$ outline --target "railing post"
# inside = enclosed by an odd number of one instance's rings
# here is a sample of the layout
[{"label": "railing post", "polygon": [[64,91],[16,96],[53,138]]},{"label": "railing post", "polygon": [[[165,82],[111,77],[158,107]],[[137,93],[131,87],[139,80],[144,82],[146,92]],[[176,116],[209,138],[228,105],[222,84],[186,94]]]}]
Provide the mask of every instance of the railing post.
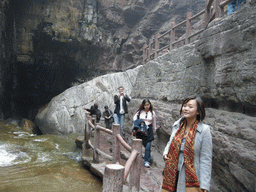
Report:
[{"label": "railing post", "polygon": [[185,44],[188,44],[189,42],[189,37],[191,33],[191,22],[190,18],[192,17],[192,13],[190,12],[187,13],[186,24],[186,31],[185,40]]},{"label": "railing post", "polygon": [[98,129],[99,123],[96,123],[94,133],[94,145],[93,158],[93,162],[98,163],[99,163],[99,155],[97,151],[98,148],[99,150],[100,144],[100,130]]},{"label": "railing post", "polygon": [[215,0],[215,18],[217,18],[221,17],[221,9],[219,5],[221,1],[222,0]]},{"label": "railing post", "polygon": [[223,17],[224,15],[224,11],[225,13],[224,9],[225,5],[224,7],[220,7],[220,17]]},{"label": "railing post", "polygon": [[206,28],[210,19],[211,7],[209,10],[208,7],[209,0],[205,0],[205,9],[204,24],[204,28]]},{"label": "railing post", "polygon": [[155,36],[155,51],[154,58],[157,58],[158,57],[159,43],[159,38],[160,34],[158,32]]},{"label": "railing post", "polygon": [[90,117],[88,113],[86,113],[86,120],[85,125],[85,129],[84,144],[86,145],[84,145],[86,149],[89,149],[90,147],[88,143],[90,139],[91,135],[91,130],[89,126],[89,121],[91,121],[91,115]]},{"label": "railing post", "polygon": [[92,124],[95,125],[96,125],[96,115],[92,115]]},{"label": "railing post", "polygon": [[118,139],[117,138],[117,134],[120,134],[120,124],[114,124],[112,125],[113,137],[113,145],[114,151],[113,149],[114,153],[113,155],[114,157],[114,161],[115,163],[120,161],[120,143]]},{"label": "railing post", "polygon": [[153,53],[153,49],[152,45],[153,43],[153,39],[150,39],[149,46],[149,60],[151,60],[151,54]]},{"label": "railing post", "polygon": [[175,32],[174,25],[175,27],[175,23],[176,22],[172,23],[171,28],[170,41],[170,50],[172,50],[174,48],[173,43],[174,41],[175,43]]},{"label": "railing post", "polygon": [[138,155],[131,168],[130,172],[130,176],[129,189],[130,191],[134,191],[138,192],[140,188],[140,177],[141,173],[142,157],[142,140],[140,139],[133,139],[132,142],[132,151],[135,150],[139,151],[138,152]]},{"label": "railing post", "polygon": [[103,188],[102,192],[122,192],[123,190],[123,182],[124,172],[124,168],[122,165],[116,164],[109,164],[107,165],[106,165],[104,174],[103,179]]},{"label": "railing post", "polygon": [[147,50],[146,49],[147,45],[145,44],[144,43],[143,50],[143,63],[145,63],[147,56]]}]

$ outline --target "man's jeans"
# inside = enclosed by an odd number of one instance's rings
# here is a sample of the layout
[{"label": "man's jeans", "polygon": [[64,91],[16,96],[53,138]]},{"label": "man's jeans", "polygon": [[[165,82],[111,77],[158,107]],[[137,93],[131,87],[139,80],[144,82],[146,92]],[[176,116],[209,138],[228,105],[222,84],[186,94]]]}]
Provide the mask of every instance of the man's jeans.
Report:
[{"label": "man's jeans", "polygon": [[237,9],[239,9],[240,5],[247,0],[235,0],[233,1],[232,2],[228,4],[228,8],[227,15],[228,15],[234,12],[235,10],[236,5],[237,5]]},{"label": "man's jeans", "polygon": [[150,165],[151,157],[151,142],[148,142],[145,147],[145,154],[144,159],[144,163],[147,162],[149,162]]},{"label": "man's jeans", "polygon": [[125,118],[125,114],[116,114],[115,112],[114,117],[114,124],[120,124],[120,135],[124,134],[123,133],[123,127]]}]

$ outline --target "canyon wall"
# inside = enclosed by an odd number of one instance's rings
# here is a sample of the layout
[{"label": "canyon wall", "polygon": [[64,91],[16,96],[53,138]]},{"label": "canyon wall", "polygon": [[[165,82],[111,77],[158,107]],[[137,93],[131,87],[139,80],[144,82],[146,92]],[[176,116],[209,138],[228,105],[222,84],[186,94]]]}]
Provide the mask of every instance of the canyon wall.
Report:
[{"label": "canyon wall", "polygon": [[195,14],[204,7],[204,0],[169,1],[163,0],[70,0],[45,0],[41,1],[31,0],[20,1],[20,0],[1,1],[1,17],[3,17],[1,28],[1,37],[2,55],[0,63],[1,67],[2,79],[1,83],[2,89],[2,101],[1,110],[4,114],[4,118],[15,116],[25,117],[33,120],[37,109],[49,102],[53,97],[59,94],[68,88],[74,85],[80,84],[93,78],[108,73],[122,71],[136,67],[141,63],[142,57],[142,46],[157,32],[163,33],[169,28],[172,21],[181,22],[186,16],[186,11],[190,10]]},{"label": "canyon wall", "polygon": [[129,105],[129,113],[126,117],[126,123],[123,137],[129,142],[131,138],[132,117],[136,111],[142,99],[147,98],[151,99],[157,115],[157,134],[153,146],[153,164],[161,168],[164,164],[161,154],[170,134],[172,123],[180,117],[179,110],[182,99],[187,95],[196,94],[201,95],[207,106],[205,123],[210,125],[213,138],[213,169],[211,191],[236,192],[247,191],[251,192],[255,191],[256,175],[255,169],[256,163],[256,136],[255,97],[256,85],[254,75],[256,71],[255,65],[256,57],[256,1],[249,1],[233,14],[213,21],[203,33],[198,41],[174,50],[161,56],[156,59],[134,69],[123,72],[110,74],[98,77],[86,83],[72,87],[53,99],[45,109],[38,113],[36,121],[43,133],[63,134],[74,133],[82,133],[84,128],[84,107],[89,108],[94,102],[98,103],[101,110],[108,104],[113,111],[113,96],[117,91],[117,86],[124,85],[126,93],[131,96],[132,100]]}]

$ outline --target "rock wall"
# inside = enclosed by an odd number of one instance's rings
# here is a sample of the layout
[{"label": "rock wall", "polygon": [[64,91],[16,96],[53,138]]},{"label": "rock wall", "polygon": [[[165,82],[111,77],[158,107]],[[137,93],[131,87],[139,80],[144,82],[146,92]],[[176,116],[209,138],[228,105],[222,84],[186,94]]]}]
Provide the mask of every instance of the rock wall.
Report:
[{"label": "rock wall", "polygon": [[80,0],[46,0],[42,1],[30,0],[7,0],[0,3],[4,5],[8,2],[5,11],[1,12],[2,16],[9,21],[3,23],[1,31],[5,40],[1,42],[1,46],[5,49],[1,66],[2,79],[3,101],[2,107],[4,114],[4,118],[17,115],[34,120],[33,112],[50,101],[50,99],[59,94],[68,88],[74,85],[80,84],[93,78],[111,72],[124,71],[140,65],[142,58],[142,47],[155,32],[165,32],[173,21],[179,22],[185,18],[185,13],[189,10],[195,13],[204,8],[204,1],[200,0],[193,1],[191,0],[176,1],[156,0]]},{"label": "rock wall", "polygon": [[242,9],[237,11],[236,14],[232,14],[222,19],[217,19],[210,23],[208,28],[202,35],[198,43],[197,48],[206,64],[205,70],[208,75],[206,79],[209,97],[213,99],[216,103],[216,107],[228,110],[237,111],[256,116],[256,102],[255,98],[256,92],[255,85],[256,79],[254,75],[256,71],[255,67],[256,61],[255,57],[256,53],[255,49],[256,45],[256,20],[255,1],[248,1],[243,7]]},{"label": "rock wall", "polygon": [[255,192],[256,174],[255,170],[256,162],[256,141],[255,94],[255,80],[253,76],[256,71],[254,66],[256,58],[255,49],[255,28],[256,22],[255,1],[250,1],[236,13],[214,21],[208,27],[197,42],[172,51],[142,66],[123,72],[110,74],[98,77],[86,83],[71,88],[54,98],[44,110],[37,114],[37,123],[43,133],[65,134],[70,133],[82,133],[84,128],[84,107],[89,107],[96,101],[102,110],[107,103],[113,110],[113,96],[118,86],[123,85],[126,91],[132,98],[129,108],[123,137],[129,142],[131,135],[132,118],[143,98],[150,98],[156,111],[158,131],[153,146],[153,164],[161,168],[163,164],[161,154],[168,139],[172,123],[178,118],[181,99],[186,95],[197,94],[202,96],[208,107],[205,122],[212,126],[213,146],[213,169],[211,191],[237,192],[244,191]]},{"label": "rock wall", "polygon": [[90,108],[96,102],[99,106],[100,110],[103,110],[105,105],[108,105],[112,110],[114,106],[113,99],[115,93],[118,93],[118,87],[122,85],[125,87],[125,93],[130,95],[136,79],[137,73],[141,67],[138,68],[124,72],[106,75],[96,78],[86,83],[72,87],[68,89],[61,94],[53,98],[49,104],[41,111],[38,114],[36,118],[36,123],[44,134],[48,133],[55,134],[71,134],[84,133],[85,117],[85,112],[84,108]]},{"label": "rock wall", "polygon": [[[142,55],[141,48],[156,32],[165,32],[170,26],[170,22],[176,20],[177,23],[185,19],[187,10],[197,13],[202,10],[204,6],[204,1],[196,0],[183,1],[147,0],[144,1],[138,0],[131,1],[127,0],[119,0],[115,1],[105,0],[86,0],[69,0],[39,1],[29,0],[25,1],[11,0],[11,4],[10,9],[15,9],[14,20],[16,28],[17,52],[17,62],[34,63],[43,62],[47,65],[56,65],[56,59],[61,59],[53,57],[55,53],[50,49],[56,49],[58,55],[65,56],[69,50],[70,59],[77,63],[81,69],[90,69],[98,75],[95,70],[108,71],[124,70],[136,66],[140,64]],[[66,46],[67,52],[63,51],[61,47]],[[48,44],[55,44],[54,48]],[[96,47],[97,50],[88,51]],[[70,51],[69,46],[75,50]],[[63,44],[58,47],[58,43]],[[80,73],[80,78],[84,78]]]},{"label": "rock wall", "polygon": [[256,54],[255,50],[256,46],[256,13],[249,3],[240,8],[237,13],[219,19],[215,19],[202,34],[199,40],[194,43],[175,50],[169,53],[159,57],[153,61],[151,61],[140,70],[137,81],[132,93],[133,97],[145,97],[164,100],[173,102],[178,101],[185,95],[198,94],[202,96],[207,102],[207,106],[231,111],[235,111],[255,116],[256,108],[255,98],[256,92],[255,82],[256,82],[255,76],[256,68],[255,69]]},{"label": "rock wall", "polygon": [[[256,141],[255,143],[256,135],[256,118],[239,113],[234,113],[210,108],[206,108],[206,118],[203,122],[211,126],[211,130],[213,142],[213,162],[212,171],[211,192],[229,192],[227,191],[237,192],[246,191],[251,192],[255,191],[256,174],[255,170],[256,160]],[[157,100],[151,100],[153,106],[157,116],[157,127],[159,128],[152,144],[152,153],[153,165],[160,168],[164,168],[164,162],[162,158],[162,154],[165,146],[169,139],[171,131],[171,126],[180,116],[179,112],[181,105],[169,102],[165,102]],[[132,126],[131,121],[142,100],[143,99],[133,99],[129,105],[130,109],[127,120],[131,120],[126,122],[124,137],[129,141],[131,140],[131,128]]]},{"label": "rock wall", "polygon": [[10,9],[10,0],[4,0],[0,2],[0,118],[9,117],[12,115],[11,109],[13,108],[11,98],[14,94],[14,86],[15,88],[14,82],[16,79],[15,77],[16,69],[13,63],[16,62],[16,55],[15,57],[16,49],[12,46],[16,43],[13,39],[13,23],[9,21],[13,20],[12,19],[12,17]]}]

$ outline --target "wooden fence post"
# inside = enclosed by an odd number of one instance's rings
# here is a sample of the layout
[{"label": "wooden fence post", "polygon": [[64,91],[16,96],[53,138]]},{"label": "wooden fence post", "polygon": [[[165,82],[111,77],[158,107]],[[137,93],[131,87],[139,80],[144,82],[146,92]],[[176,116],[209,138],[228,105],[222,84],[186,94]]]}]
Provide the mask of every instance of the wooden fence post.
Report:
[{"label": "wooden fence post", "polygon": [[122,192],[123,190],[123,184],[124,172],[124,168],[122,165],[116,164],[109,164],[107,165],[106,165],[104,174],[103,179],[103,188],[102,192]]},{"label": "wooden fence post", "polygon": [[157,58],[158,57],[159,43],[159,38],[160,34],[158,32],[155,36],[155,51],[154,58]]},{"label": "wooden fence post", "polygon": [[113,136],[112,134],[113,138],[113,149],[114,147],[113,151],[114,161],[115,163],[120,161],[120,143],[118,139],[117,138],[117,134],[120,134],[120,124],[113,124],[112,126]]},{"label": "wooden fence post", "polygon": [[205,7],[205,11],[204,22],[204,28],[206,28],[210,19],[211,8],[208,9],[208,6],[209,0],[205,0],[205,5],[206,3]]},{"label": "wooden fence post", "polygon": [[98,148],[99,150],[100,144],[100,130],[98,129],[99,123],[96,123],[94,133],[94,145],[93,158],[93,162],[98,163],[99,163],[99,155],[97,151]]},{"label": "wooden fence post", "polygon": [[147,50],[146,49],[147,45],[145,44],[144,43],[143,50],[143,62],[144,64],[147,58]]},{"label": "wooden fence post", "polygon": [[170,41],[170,50],[172,50],[174,48],[173,43],[174,41],[175,43],[175,32],[174,25],[175,27],[175,23],[176,22],[172,23],[171,28]]},{"label": "wooden fence post", "polygon": [[185,40],[185,44],[188,44],[190,40],[189,41],[189,37],[191,33],[191,22],[190,18],[192,17],[192,13],[190,12],[187,13],[186,24],[186,31]]},{"label": "wooden fence post", "polygon": [[217,18],[221,17],[221,9],[219,5],[221,1],[222,0],[215,0],[215,18]]},{"label": "wooden fence post", "polygon": [[151,60],[151,55],[153,52],[153,40],[151,37],[149,44],[149,60]]},{"label": "wooden fence post", "polygon": [[224,7],[220,7],[220,17],[223,17],[225,12],[224,9]]},{"label": "wooden fence post", "polygon": [[88,143],[90,139],[91,135],[91,130],[89,126],[89,121],[91,121],[91,117],[87,112],[86,114],[86,118],[85,129],[84,144],[86,145],[84,145],[86,149],[89,149],[90,147]]},{"label": "wooden fence post", "polygon": [[133,139],[132,142],[132,152],[134,149],[138,151],[138,155],[131,168],[130,172],[130,176],[129,189],[130,191],[134,191],[139,192],[140,186],[140,177],[141,173],[142,157],[142,140],[140,139]]},{"label": "wooden fence post", "polygon": [[96,125],[96,115],[92,115],[92,124],[95,125]]}]

